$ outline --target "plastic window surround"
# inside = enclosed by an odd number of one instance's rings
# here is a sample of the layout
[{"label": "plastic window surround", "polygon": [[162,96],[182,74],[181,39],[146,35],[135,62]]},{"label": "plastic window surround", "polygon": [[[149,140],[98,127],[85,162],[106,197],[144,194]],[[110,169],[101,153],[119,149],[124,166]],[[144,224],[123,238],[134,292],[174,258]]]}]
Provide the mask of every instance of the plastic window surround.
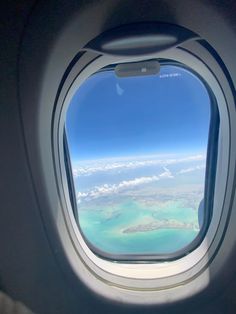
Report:
[{"label": "plastic window surround", "polygon": [[[66,129],[64,132],[64,145],[65,161],[70,199],[74,216],[81,234],[85,242],[92,252],[99,257],[112,261],[132,263],[138,262],[140,263],[161,261],[163,262],[176,260],[188,254],[194,250],[200,245],[204,238],[208,229],[212,215],[215,183],[215,178],[218,144],[219,120],[218,108],[214,94],[207,84],[196,72],[182,64],[167,60],[159,60],[160,66],[173,65],[185,69],[194,74],[204,85],[208,92],[211,103],[210,104],[210,121],[208,137],[207,158],[206,163],[205,180],[204,187],[205,185],[204,197],[205,201],[204,208],[205,212],[203,225],[195,239],[186,246],[179,250],[168,254],[153,254],[149,255],[143,254],[138,255],[134,254],[122,254],[118,255],[111,254],[101,251],[99,247],[95,247],[92,243],[87,240],[79,224],[77,202],[76,202],[74,182],[71,167],[70,155],[66,135]],[[108,65],[95,73],[114,70],[115,65]]]},{"label": "plastic window surround", "polygon": [[[191,42],[186,49],[190,50],[199,51],[199,54],[210,59],[214,72],[212,72],[200,58],[195,56],[189,51],[176,48],[171,49],[155,54],[149,56],[148,58],[167,59],[183,63],[187,66],[195,71],[206,80],[208,84],[213,91],[217,101],[218,105],[220,120],[219,139],[219,145],[215,186],[214,206],[211,222],[205,237],[199,247],[189,254],[177,260],[165,263],[132,264],[126,263],[114,263],[102,259],[93,254],[84,241],[78,229],[70,202],[67,182],[63,148],[63,135],[66,110],[71,98],[82,82],[95,72],[104,67],[110,64],[146,60],[142,56],[134,58],[130,58],[106,56],[98,56],[94,55],[94,60],[87,65],[77,76],[75,73],[69,79],[71,83],[70,88],[66,88],[61,94],[58,103],[54,127],[54,151],[60,161],[60,173],[58,180],[62,183],[63,191],[63,196],[66,202],[64,213],[68,231],[72,240],[79,259],[87,268],[92,273],[100,280],[125,289],[133,289],[158,290],[181,285],[200,274],[214,254],[219,244],[219,237],[223,232],[228,213],[228,209],[223,207],[228,174],[228,167],[224,166],[229,164],[229,145],[230,137],[228,107],[227,101],[217,78],[218,75],[224,82],[227,86],[227,82],[220,67],[210,55],[206,53],[206,49],[201,47],[199,43]],[[145,279],[145,289],[143,285],[143,279]]]}]

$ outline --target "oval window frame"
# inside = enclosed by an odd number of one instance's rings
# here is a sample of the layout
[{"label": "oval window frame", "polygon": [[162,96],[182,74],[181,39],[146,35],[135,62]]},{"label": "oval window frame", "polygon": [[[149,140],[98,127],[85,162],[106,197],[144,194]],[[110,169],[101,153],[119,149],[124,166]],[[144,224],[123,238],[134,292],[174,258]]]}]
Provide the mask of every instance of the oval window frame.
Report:
[{"label": "oval window frame", "polygon": [[[157,60],[161,66],[174,66],[186,70],[200,81],[207,92],[210,100],[210,115],[208,139],[207,151],[207,155],[204,187],[204,197],[207,201],[205,206],[206,210],[203,226],[193,241],[184,247],[172,253],[160,254],[110,254],[93,245],[86,237],[79,223],[79,221],[73,176],[71,171],[72,165],[70,159],[66,133],[66,129],[63,134],[64,140],[64,149],[66,169],[72,209],[80,232],[84,241],[93,253],[100,258],[110,261],[117,262],[137,263],[158,262],[164,262],[173,261],[185,256],[185,255],[189,254],[200,245],[205,236],[210,223],[213,209],[214,190],[215,182],[215,177],[218,145],[219,119],[218,107],[213,93],[205,80],[197,73],[185,65],[175,61],[167,60],[161,59],[163,60]],[[93,75],[101,72],[115,70],[115,65],[108,65],[105,67],[92,74]]]},{"label": "oval window frame", "polygon": [[[229,165],[230,151],[230,136],[229,123],[230,117],[228,113],[228,102],[232,103],[232,99],[226,99],[224,92],[224,88],[229,89],[229,98],[232,96],[227,80],[221,68],[211,54],[198,42],[191,41],[186,44],[181,48],[173,48],[166,51],[151,55],[152,58],[166,58],[183,63],[198,71],[201,76],[205,78],[213,90],[219,105],[220,117],[224,122],[223,127],[220,127],[220,141],[219,145],[221,153],[217,164],[217,172],[220,176],[222,184],[219,184],[219,175],[217,175],[216,182],[216,197],[221,198],[214,202],[218,204],[213,213],[213,222],[209,227],[214,226],[214,230],[210,230],[211,234],[211,242],[208,235],[208,241],[203,250],[199,253],[199,248],[190,254],[176,261],[168,263],[141,264],[133,265],[124,263],[120,264],[113,263],[98,259],[86,249],[86,246],[81,247],[81,240],[70,203],[64,163],[63,150],[63,137],[62,126],[59,122],[65,108],[65,97],[71,96],[71,88],[75,82],[78,89],[78,81],[83,82],[83,80],[99,69],[109,64],[132,61],[137,61],[145,59],[146,57],[125,58],[121,57],[104,56],[91,52],[85,52],[74,66],[64,83],[58,100],[54,118],[53,146],[55,155],[55,161],[60,160],[60,162],[55,165],[63,200],[63,213],[69,234],[79,258],[90,272],[98,279],[111,285],[127,290],[137,291],[143,289],[146,291],[158,291],[172,287],[180,286],[192,280],[202,273],[212,259],[219,245],[219,239],[223,235],[226,221],[229,210],[224,204],[225,195],[228,175],[228,167],[224,167],[225,164]],[[224,86],[222,90],[222,81]],[[221,85],[219,82],[220,77]]]}]

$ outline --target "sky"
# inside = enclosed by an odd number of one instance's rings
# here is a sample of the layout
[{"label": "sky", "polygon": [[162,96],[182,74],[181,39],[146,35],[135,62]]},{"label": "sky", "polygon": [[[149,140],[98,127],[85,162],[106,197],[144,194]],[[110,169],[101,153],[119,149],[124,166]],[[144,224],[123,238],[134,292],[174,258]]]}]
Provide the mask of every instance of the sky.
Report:
[{"label": "sky", "polygon": [[117,78],[113,70],[96,73],[85,81],[76,92],[69,105],[66,118],[66,130],[72,162],[115,157],[136,156],[155,154],[192,154],[201,152],[206,153],[210,115],[210,99],[206,88],[196,76],[187,70],[178,66],[170,65],[163,65],[159,74],[155,75],[123,78]]}]

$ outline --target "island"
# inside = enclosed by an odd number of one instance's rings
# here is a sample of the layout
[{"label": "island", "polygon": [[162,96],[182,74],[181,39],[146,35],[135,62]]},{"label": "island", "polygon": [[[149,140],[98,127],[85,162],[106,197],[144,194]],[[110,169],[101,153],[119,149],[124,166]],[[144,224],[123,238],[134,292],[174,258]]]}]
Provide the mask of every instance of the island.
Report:
[{"label": "island", "polygon": [[131,233],[144,232],[157,230],[162,229],[190,229],[188,230],[196,229],[196,228],[195,224],[191,223],[184,222],[180,222],[176,220],[171,219],[169,220],[156,220],[149,223],[144,224],[140,224],[132,226],[127,228],[122,231],[124,233]]}]

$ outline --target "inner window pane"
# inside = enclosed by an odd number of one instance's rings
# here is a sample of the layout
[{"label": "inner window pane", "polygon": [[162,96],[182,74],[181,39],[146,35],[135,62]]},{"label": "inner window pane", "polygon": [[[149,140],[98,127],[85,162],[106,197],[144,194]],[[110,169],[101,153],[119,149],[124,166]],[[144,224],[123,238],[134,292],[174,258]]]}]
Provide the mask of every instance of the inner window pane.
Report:
[{"label": "inner window pane", "polygon": [[207,149],[211,110],[211,101],[206,87],[200,79],[189,70],[178,65],[162,65],[158,75],[118,78],[113,69],[106,70],[96,73],[90,77],[78,88],[69,105],[66,117],[66,133],[71,161],[76,194],[79,225],[81,232],[91,249],[104,256],[114,256],[114,259],[125,256],[172,254],[189,245],[198,235],[204,219],[204,208],[203,204]]}]

